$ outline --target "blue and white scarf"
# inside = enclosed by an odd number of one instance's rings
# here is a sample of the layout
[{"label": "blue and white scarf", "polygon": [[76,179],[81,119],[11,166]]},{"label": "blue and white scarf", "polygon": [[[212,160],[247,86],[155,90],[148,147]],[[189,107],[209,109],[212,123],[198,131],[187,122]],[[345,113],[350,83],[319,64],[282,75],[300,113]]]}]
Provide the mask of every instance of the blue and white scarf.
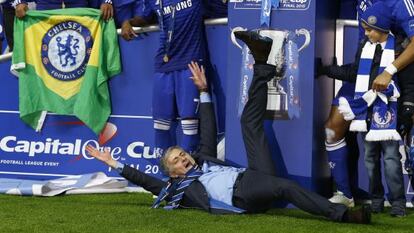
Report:
[{"label": "blue and white scarf", "polygon": [[199,166],[195,165],[188,171],[185,177],[175,182],[172,178],[168,181],[166,185],[160,192],[157,198],[153,203],[152,208],[158,208],[162,201],[163,201],[168,197],[170,197],[170,200],[164,208],[169,210],[178,208],[180,202],[184,195],[185,189],[190,186],[192,182],[198,179],[203,173],[198,167]]},{"label": "blue and white scarf", "polygon": [[[343,97],[339,98],[339,112],[343,115],[345,120],[352,120],[350,127],[350,131],[367,132],[367,113],[368,107],[372,106],[372,117],[370,130],[367,134],[365,140],[370,141],[401,140],[400,136],[396,130],[397,103],[400,93],[396,83],[392,80],[387,89],[381,92],[377,92],[368,89],[369,85],[370,73],[373,59],[375,54],[376,44],[367,41],[362,50],[355,89],[354,99],[350,100]],[[388,37],[385,47],[382,53],[379,70],[381,74],[387,66],[393,62],[395,58],[394,47],[394,37],[390,34]]]}]

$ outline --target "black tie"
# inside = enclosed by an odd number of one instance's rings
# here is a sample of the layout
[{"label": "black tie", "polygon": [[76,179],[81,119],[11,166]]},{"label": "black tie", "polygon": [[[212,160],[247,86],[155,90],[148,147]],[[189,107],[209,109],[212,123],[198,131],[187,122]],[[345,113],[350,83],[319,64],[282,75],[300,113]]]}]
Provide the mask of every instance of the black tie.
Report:
[{"label": "black tie", "polygon": [[369,85],[371,86],[374,79],[377,77],[380,65],[382,53],[382,46],[379,44],[377,44],[376,47],[374,54],[374,56],[372,62],[370,74],[370,81]]},{"label": "black tie", "polygon": [[382,48],[381,44],[377,44],[376,47],[373,60],[373,63],[378,65],[380,64],[382,52]]}]

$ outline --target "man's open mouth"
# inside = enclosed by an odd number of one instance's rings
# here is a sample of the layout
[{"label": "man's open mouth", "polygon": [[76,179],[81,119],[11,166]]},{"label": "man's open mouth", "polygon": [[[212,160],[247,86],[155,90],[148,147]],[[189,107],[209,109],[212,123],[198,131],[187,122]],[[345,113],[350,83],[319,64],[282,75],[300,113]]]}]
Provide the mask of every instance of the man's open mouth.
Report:
[{"label": "man's open mouth", "polygon": [[191,162],[187,160],[184,165],[185,167],[186,168],[188,169],[193,165],[190,163]]}]

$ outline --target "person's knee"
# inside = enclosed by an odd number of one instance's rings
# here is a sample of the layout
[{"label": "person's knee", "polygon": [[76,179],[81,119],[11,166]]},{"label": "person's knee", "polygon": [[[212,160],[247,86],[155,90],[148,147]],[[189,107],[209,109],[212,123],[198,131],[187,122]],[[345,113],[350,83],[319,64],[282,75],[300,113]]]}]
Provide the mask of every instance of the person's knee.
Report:
[{"label": "person's knee", "polygon": [[335,130],[332,129],[328,127],[325,127],[325,134],[326,142],[329,143],[333,143],[337,141],[337,135],[335,131]]},{"label": "person's knee", "polygon": [[378,166],[378,162],[380,161],[373,156],[365,155],[364,158],[365,167],[366,167],[369,173],[371,171],[377,168],[375,167]]},{"label": "person's knee", "polygon": [[292,194],[293,193],[298,190],[299,185],[293,181],[286,179],[281,179],[277,180],[277,182],[278,184],[273,186],[277,189],[275,191],[279,196],[280,194],[283,198],[287,198],[291,196]]},{"label": "person's knee", "polygon": [[349,122],[345,121],[342,116],[343,115],[339,114],[337,110],[332,110],[332,111],[329,117],[325,123],[325,128],[326,142],[330,143],[334,143],[339,141],[344,138],[349,126]]},{"label": "person's knee", "polygon": [[333,125],[329,123],[326,123],[325,126],[325,138],[327,143],[334,143],[339,141],[344,138],[344,134],[343,136],[340,132],[338,132],[337,128],[331,126]]},{"label": "person's knee", "polygon": [[393,157],[389,156],[390,157],[384,157],[384,168],[385,172],[389,173],[390,174],[399,174],[401,171],[402,173],[402,165],[400,161],[397,156]]},{"label": "person's knee", "polygon": [[325,132],[326,142],[329,143],[334,143],[339,141],[345,137],[345,135],[346,129],[343,129],[344,126],[340,124],[336,124],[336,123],[330,120],[328,120],[325,124]]},{"label": "person's knee", "polygon": [[302,193],[303,189],[300,185],[293,181],[287,180],[289,181],[284,184],[284,187],[282,191],[282,196],[283,194],[284,199],[290,200],[291,198],[299,193]]},{"label": "person's knee", "polygon": [[289,180],[286,179],[284,183],[284,189],[289,190],[293,190],[297,189],[299,185],[296,182]]},{"label": "person's knee", "polygon": [[194,118],[192,119],[183,119],[181,120],[181,124],[184,136],[185,135],[190,136],[197,135],[198,133],[199,124],[199,120]]}]

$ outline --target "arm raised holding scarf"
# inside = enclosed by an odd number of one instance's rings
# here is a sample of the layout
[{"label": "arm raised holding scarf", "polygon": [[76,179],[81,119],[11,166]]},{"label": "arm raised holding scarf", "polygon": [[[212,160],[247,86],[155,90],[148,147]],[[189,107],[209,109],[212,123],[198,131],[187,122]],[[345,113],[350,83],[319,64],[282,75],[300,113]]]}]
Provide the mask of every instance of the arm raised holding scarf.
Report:
[{"label": "arm raised holding scarf", "polygon": [[372,89],[377,91],[381,91],[386,89],[391,81],[393,75],[402,70],[414,62],[414,32],[409,25],[414,18],[414,14],[413,9],[409,7],[410,4],[406,5],[405,2],[413,2],[410,0],[405,1],[378,1],[387,4],[388,9],[392,14],[389,20],[392,25],[394,35],[399,36],[404,36],[409,39],[408,45],[403,45],[404,51],[390,64],[386,68],[386,69],[377,76],[372,85]]}]

